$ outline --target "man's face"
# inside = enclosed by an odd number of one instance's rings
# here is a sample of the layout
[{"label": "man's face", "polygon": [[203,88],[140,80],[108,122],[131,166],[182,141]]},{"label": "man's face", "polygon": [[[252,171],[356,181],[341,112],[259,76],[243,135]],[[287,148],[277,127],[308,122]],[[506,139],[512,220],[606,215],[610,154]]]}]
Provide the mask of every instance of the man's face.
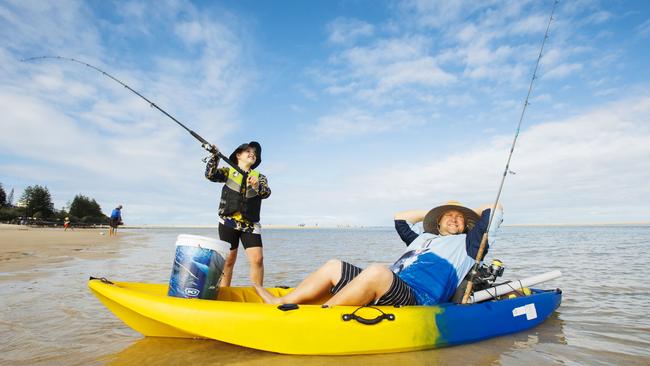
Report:
[{"label": "man's face", "polygon": [[451,209],[445,212],[441,217],[438,224],[439,228],[440,235],[453,235],[463,233],[465,229],[465,220],[464,216],[460,211]]},{"label": "man's face", "polygon": [[253,165],[256,161],[256,152],[254,147],[248,147],[247,149],[237,154],[237,157],[238,161],[246,162],[250,165]]}]

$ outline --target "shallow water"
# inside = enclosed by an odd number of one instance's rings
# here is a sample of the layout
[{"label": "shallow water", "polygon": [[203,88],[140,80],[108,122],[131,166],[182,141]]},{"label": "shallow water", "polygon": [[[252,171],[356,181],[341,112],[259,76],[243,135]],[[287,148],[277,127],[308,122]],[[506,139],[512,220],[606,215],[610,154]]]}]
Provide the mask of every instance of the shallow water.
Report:
[{"label": "shallow water", "polygon": [[[647,308],[650,304],[650,292],[644,279],[646,264],[650,259],[647,249],[650,244],[650,226],[609,226],[605,227],[503,227],[487,258],[500,258],[507,266],[504,278],[515,279],[558,269],[564,273],[562,277],[540,287],[563,289],[563,302],[557,312],[540,326],[520,333],[471,344],[435,350],[382,355],[350,356],[286,356],[239,347],[214,341],[144,338],[117,319],[87,290],[86,282],[89,275],[102,276],[121,281],[146,282],[167,282],[171,271],[176,234],[185,233],[216,237],[216,229],[168,229],[134,230],[127,243],[114,247],[115,255],[112,259],[65,261],[51,268],[36,268],[42,275],[28,281],[11,279],[0,282],[0,364],[129,365],[133,364],[162,365],[187,364],[228,365],[327,365],[335,363],[339,366],[363,364],[386,365],[406,364],[413,365],[485,364],[522,365],[540,364],[597,365],[650,365],[650,319]],[[341,258],[363,267],[372,262],[388,263],[399,256],[404,247],[392,228],[365,229],[269,230],[264,231],[266,285],[296,285],[304,275],[332,257]],[[233,285],[248,286],[248,268],[243,251],[236,266]]]}]

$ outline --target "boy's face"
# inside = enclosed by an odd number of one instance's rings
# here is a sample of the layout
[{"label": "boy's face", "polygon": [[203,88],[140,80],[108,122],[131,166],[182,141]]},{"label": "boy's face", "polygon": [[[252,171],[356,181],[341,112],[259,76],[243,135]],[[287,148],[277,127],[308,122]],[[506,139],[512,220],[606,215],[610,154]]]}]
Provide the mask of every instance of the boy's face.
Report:
[{"label": "boy's face", "polygon": [[249,165],[253,165],[256,161],[257,160],[255,148],[253,147],[248,147],[247,149],[237,154],[237,158],[238,162],[243,162],[248,164]]}]

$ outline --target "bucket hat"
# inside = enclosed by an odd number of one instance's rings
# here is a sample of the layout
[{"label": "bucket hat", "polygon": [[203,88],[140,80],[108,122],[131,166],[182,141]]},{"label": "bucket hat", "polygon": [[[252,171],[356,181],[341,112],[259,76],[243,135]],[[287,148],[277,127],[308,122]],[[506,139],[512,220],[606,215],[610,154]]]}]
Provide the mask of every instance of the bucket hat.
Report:
[{"label": "bucket hat", "polygon": [[438,228],[438,223],[442,215],[447,211],[452,209],[460,211],[465,216],[465,232],[470,231],[481,217],[476,212],[469,208],[465,207],[458,201],[449,201],[445,204],[431,209],[425,216],[423,223],[424,232],[432,233],[438,235],[440,234]]},{"label": "bucket hat", "polygon": [[262,160],[261,153],[262,152],[261,145],[255,141],[250,141],[252,142],[242,144],[235,149],[228,158],[236,164],[238,164],[237,158],[237,154],[240,153],[250,147],[254,147],[256,156],[256,161],[251,167],[251,169],[255,169],[258,165],[259,166]]}]

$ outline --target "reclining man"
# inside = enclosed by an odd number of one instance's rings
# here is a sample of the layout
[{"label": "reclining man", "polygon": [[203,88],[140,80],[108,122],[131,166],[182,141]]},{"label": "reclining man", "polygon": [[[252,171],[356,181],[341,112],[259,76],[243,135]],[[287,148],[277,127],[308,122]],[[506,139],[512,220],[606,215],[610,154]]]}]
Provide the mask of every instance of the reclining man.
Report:
[{"label": "reclining man", "polygon": [[[293,291],[281,297],[276,297],[260,286],[255,285],[255,289],[265,303],[304,303],[321,298],[329,294],[334,295],[323,305],[433,305],[448,301],[454,293],[457,287],[473,265],[480,245],[481,239],[487,229],[491,211],[490,206],[484,206],[474,211],[454,201],[428,211],[416,210],[400,212],[395,217],[395,227],[400,237],[406,243],[407,248],[403,255],[390,267],[374,263],[364,270],[349,263],[334,259],[330,260],[303,280]],[[490,238],[502,221],[502,208],[499,204],[489,232]],[[410,225],[423,221],[424,233],[419,235],[412,230]]]}]

